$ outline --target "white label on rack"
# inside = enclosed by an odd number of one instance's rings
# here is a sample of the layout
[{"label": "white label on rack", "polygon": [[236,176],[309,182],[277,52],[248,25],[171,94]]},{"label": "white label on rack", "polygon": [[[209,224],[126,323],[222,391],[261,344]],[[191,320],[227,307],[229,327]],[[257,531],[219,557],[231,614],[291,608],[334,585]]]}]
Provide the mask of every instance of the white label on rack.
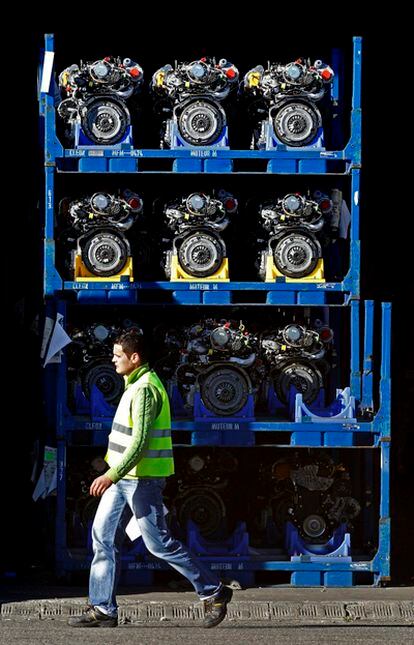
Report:
[{"label": "white label on rack", "polygon": [[211,150],[207,149],[209,150],[191,150],[190,155],[192,157],[202,158],[206,158],[213,157],[213,158],[217,157],[217,151],[215,150]]},{"label": "white label on rack", "polygon": [[240,424],[238,423],[228,423],[221,422],[219,423],[211,423],[211,429],[214,430],[240,430]]},{"label": "white label on rack", "polygon": [[54,52],[45,51],[44,55],[44,59],[43,64],[41,84],[40,91],[42,93],[48,93],[49,91],[52,73],[53,64],[54,58]]},{"label": "white label on rack", "polygon": [[189,283],[189,290],[210,290],[210,284],[200,283]]}]

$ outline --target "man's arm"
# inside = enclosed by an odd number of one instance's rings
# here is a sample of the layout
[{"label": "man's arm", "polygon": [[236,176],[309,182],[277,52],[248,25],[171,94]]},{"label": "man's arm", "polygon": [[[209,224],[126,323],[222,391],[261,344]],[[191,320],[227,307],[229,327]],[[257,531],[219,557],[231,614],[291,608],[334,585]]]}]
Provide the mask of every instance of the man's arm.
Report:
[{"label": "man's arm", "polygon": [[150,383],[138,388],[132,403],[131,413],[133,424],[131,445],[124,453],[121,462],[116,466],[108,470],[104,475],[116,483],[121,479],[138,463],[140,459],[147,442],[148,433],[161,409],[162,403],[161,398],[157,390]]}]

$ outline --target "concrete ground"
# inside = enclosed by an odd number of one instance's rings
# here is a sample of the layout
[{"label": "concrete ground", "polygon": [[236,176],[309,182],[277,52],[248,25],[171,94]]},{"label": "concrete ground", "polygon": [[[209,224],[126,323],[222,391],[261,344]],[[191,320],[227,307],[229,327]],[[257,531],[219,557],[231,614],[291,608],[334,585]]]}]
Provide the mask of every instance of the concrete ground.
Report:
[{"label": "concrete ground", "polygon": [[242,645],[246,643],[258,645],[351,645],[375,645],[384,644],[413,645],[414,631],[412,627],[378,621],[362,622],[348,624],[319,621],[308,621],[297,623],[286,621],[276,623],[259,621],[226,619],[215,629],[206,630],[186,621],[166,621],[156,624],[152,623],[126,624],[114,629],[72,629],[62,619],[50,620],[10,619],[0,620],[0,643],[6,645],[78,645],[83,642],[93,645],[204,645],[218,645],[229,644]]},{"label": "concrete ground", "polygon": [[[311,588],[259,587],[241,590],[235,588],[232,601],[229,605],[227,621],[235,625],[239,623],[287,623],[294,625],[322,622],[336,624],[356,623],[366,621],[384,624],[414,625],[414,587],[374,588],[369,587],[337,588]],[[119,589],[118,596],[120,622],[125,626],[138,625],[159,625],[164,622],[198,626],[203,616],[203,607],[193,592],[185,591],[135,589],[128,587]],[[10,586],[0,590],[1,616],[3,622],[18,620],[43,621],[66,620],[68,616],[80,614],[87,601],[87,588],[42,586]]]}]

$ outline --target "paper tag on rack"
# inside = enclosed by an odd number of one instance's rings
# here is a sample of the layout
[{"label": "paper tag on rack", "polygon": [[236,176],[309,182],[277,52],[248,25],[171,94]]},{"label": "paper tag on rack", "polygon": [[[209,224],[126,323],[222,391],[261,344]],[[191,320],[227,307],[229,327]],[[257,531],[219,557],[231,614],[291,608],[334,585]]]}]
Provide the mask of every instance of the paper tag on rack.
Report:
[{"label": "paper tag on rack", "polygon": [[53,67],[54,56],[54,52],[46,51],[44,54],[44,58],[42,70],[42,74],[40,88],[40,93],[47,93],[49,92],[52,75]]},{"label": "paper tag on rack", "polygon": [[44,367],[51,363],[60,362],[61,358],[61,350],[72,341],[69,335],[67,334],[62,325],[63,319],[63,315],[57,312],[56,320],[54,321],[50,318],[46,318],[41,353],[41,358],[44,358]]},{"label": "paper tag on rack", "polygon": [[44,499],[56,490],[57,482],[57,449],[49,446],[45,446],[44,451],[44,461],[42,470],[32,495],[32,499],[36,501],[40,498]]}]

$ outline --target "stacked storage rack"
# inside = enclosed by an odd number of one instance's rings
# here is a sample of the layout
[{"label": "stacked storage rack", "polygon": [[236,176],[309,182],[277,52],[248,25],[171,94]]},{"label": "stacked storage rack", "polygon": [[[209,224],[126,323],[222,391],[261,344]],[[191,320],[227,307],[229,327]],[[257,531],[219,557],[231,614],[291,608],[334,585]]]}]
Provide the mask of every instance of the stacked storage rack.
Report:
[{"label": "stacked storage rack", "polygon": [[[389,579],[390,532],[389,499],[390,401],[390,304],[385,302],[377,312],[373,301],[360,301],[359,185],[361,161],[361,38],[354,38],[348,100],[342,76],[344,52],[333,49],[330,62],[335,74],[331,89],[331,106],[347,106],[332,119],[330,142],[298,147],[280,144],[259,149],[231,149],[225,145],[172,145],[167,149],[133,147],[131,135],[118,145],[95,145],[78,137],[69,145],[59,129],[54,62],[54,37],[47,34],[41,64],[40,113],[44,136],[45,186],[44,295],[49,314],[60,319],[72,338],[83,338],[86,327],[97,336],[128,321],[154,333],[152,341],[160,376],[165,376],[172,405],[176,475],[167,482],[166,501],[172,530],[211,568],[222,571],[222,577],[242,583],[344,586],[383,583]],[[136,274],[130,269],[108,277],[94,275],[81,263],[79,249],[70,270],[60,241],[65,238],[60,216],[66,205],[87,195],[107,196],[127,188],[136,199],[156,205],[136,239],[153,252],[166,202],[179,214],[177,195],[195,197],[222,193],[239,206],[240,217],[229,245],[229,269],[208,278],[191,276],[170,266],[169,280],[163,279],[151,263],[145,272],[143,254],[139,254]],[[68,348],[57,362],[44,368],[49,426],[55,430],[58,453],[58,477],[56,523],[56,570],[60,576],[89,568],[91,557],[90,528],[97,502],[88,496],[89,483],[99,472],[113,417],[116,385],[102,360],[92,360],[95,380],[85,383]],[[295,207],[299,195],[322,195],[332,206],[334,190],[342,195],[340,228],[344,231],[324,253],[325,270],[295,279],[276,269],[273,255],[259,281],[247,267],[258,229],[250,225],[257,213],[277,212],[274,197]],[[140,539],[125,545],[121,571],[124,582],[152,583],[157,572],[169,569],[147,552]],[[298,346],[301,337],[318,346],[310,359],[284,362],[279,356]],[[236,353],[221,364],[211,359],[230,338],[251,350],[249,356]],[[195,383],[178,378],[179,371],[201,374],[207,363],[209,369]],[[204,364],[190,362],[194,347],[205,353]],[[227,406],[237,390],[240,405]]]}]

